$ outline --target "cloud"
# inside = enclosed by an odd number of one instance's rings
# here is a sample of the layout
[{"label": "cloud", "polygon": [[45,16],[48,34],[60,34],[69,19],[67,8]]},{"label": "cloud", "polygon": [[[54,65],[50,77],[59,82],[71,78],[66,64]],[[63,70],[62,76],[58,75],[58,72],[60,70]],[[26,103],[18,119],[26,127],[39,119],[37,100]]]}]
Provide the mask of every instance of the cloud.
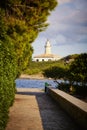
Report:
[{"label": "cloud", "polygon": [[[60,34],[69,39],[68,41],[69,43],[71,38],[71,42],[73,40],[78,41],[78,38],[76,37],[81,37],[81,35],[83,35],[87,34],[87,16],[86,18],[87,12],[87,8],[85,8],[85,6],[87,2],[87,0],[82,0],[84,1],[80,0],[59,0],[59,2],[63,5],[59,5],[56,9],[54,14],[49,19],[51,25],[51,29],[49,26],[48,30],[52,33],[52,36],[54,33],[54,37]],[[81,9],[84,8],[84,10]]]},{"label": "cloud", "polygon": [[62,44],[62,45],[66,43],[67,40],[65,36],[61,34],[60,33],[57,37],[56,35],[55,41],[55,45],[58,44]]},{"label": "cloud", "polygon": [[84,10],[86,10],[87,8],[87,0],[72,0],[77,9]]},{"label": "cloud", "polygon": [[62,4],[70,2],[72,0],[56,0],[60,3],[58,4]]}]

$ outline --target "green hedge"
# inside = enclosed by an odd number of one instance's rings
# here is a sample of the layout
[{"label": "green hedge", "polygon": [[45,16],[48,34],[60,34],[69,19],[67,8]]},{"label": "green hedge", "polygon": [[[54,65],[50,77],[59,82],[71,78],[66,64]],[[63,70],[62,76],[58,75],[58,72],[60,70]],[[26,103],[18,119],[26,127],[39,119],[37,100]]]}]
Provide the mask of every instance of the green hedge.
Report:
[{"label": "green hedge", "polygon": [[3,23],[4,25],[3,21],[1,24],[0,22],[1,27],[0,25],[0,29],[2,29],[2,33],[0,33],[0,130],[4,130],[5,129],[8,118],[9,107],[13,104],[15,93],[15,83],[14,83],[16,76],[17,69],[16,64],[15,56],[16,56],[14,52],[14,47],[9,38],[6,34],[5,32],[5,28],[3,28]]}]

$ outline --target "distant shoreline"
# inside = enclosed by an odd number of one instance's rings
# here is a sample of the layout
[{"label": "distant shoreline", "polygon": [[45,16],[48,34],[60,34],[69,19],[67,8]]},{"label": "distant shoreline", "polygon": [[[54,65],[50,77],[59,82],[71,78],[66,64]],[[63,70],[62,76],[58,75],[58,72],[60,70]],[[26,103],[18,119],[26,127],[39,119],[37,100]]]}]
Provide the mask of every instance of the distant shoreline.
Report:
[{"label": "distant shoreline", "polygon": [[35,79],[42,80],[47,79],[51,79],[53,78],[49,78],[42,76],[44,75],[38,74],[34,75],[22,74],[21,74],[19,78],[20,79]]}]

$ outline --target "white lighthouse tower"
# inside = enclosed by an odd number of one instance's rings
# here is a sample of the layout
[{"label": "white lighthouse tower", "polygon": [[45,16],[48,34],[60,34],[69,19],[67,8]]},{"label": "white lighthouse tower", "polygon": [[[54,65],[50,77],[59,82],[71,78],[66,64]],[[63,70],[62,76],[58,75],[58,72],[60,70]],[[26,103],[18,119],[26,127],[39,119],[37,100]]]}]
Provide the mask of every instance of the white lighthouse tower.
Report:
[{"label": "white lighthouse tower", "polygon": [[45,46],[45,54],[51,54],[51,45],[48,39]]},{"label": "white lighthouse tower", "polygon": [[52,54],[51,49],[51,45],[49,40],[47,40],[45,46],[44,45],[45,49],[45,53],[43,54],[38,55],[33,58],[33,61],[41,62],[42,61],[55,61],[60,59],[61,57],[57,55]]}]

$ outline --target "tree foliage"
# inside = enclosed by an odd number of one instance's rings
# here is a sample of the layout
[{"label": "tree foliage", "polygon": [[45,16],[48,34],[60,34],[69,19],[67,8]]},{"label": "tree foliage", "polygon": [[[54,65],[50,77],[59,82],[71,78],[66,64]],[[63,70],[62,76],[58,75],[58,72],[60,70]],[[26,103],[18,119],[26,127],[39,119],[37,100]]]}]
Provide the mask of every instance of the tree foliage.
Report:
[{"label": "tree foliage", "polygon": [[76,58],[75,59],[70,66],[70,69],[69,69],[71,76],[74,81],[81,82],[83,86],[84,85],[87,83],[87,54],[85,53],[80,55]]},{"label": "tree foliage", "polygon": [[66,79],[70,81],[72,81],[72,83],[77,82],[81,82],[82,85],[87,84],[87,53],[82,53],[84,54],[79,54],[79,55],[75,57],[74,62],[73,60],[70,64],[63,66],[61,61],[61,66],[55,66],[55,65],[51,67],[50,67],[44,71],[44,75],[48,77],[59,79],[61,78]]},{"label": "tree foliage", "polygon": [[[61,84],[57,82],[59,86],[59,88],[65,91],[69,92],[70,91],[74,91],[72,92],[78,94],[82,95],[87,96],[87,53],[83,53],[85,54],[81,54],[77,56],[76,55],[74,61],[73,61],[70,63],[64,66],[59,67],[59,66],[50,67],[50,68],[44,70],[44,74],[46,77],[50,77],[56,79],[63,79],[63,81],[66,81],[61,83]],[[72,90],[70,90],[71,88],[72,86]],[[67,80],[69,82],[66,82]]]},{"label": "tree foliage", "polygon": [[65,79],[66,77],[66,73],[67,73],[66,69],[58,66],[54,66],[52,67],[51,67],[47,69],[45,69],[43,75],[44,73],[44,76],[48,77],[51,78],[49,77],[56,79],[63,79],[61,78]]}]

